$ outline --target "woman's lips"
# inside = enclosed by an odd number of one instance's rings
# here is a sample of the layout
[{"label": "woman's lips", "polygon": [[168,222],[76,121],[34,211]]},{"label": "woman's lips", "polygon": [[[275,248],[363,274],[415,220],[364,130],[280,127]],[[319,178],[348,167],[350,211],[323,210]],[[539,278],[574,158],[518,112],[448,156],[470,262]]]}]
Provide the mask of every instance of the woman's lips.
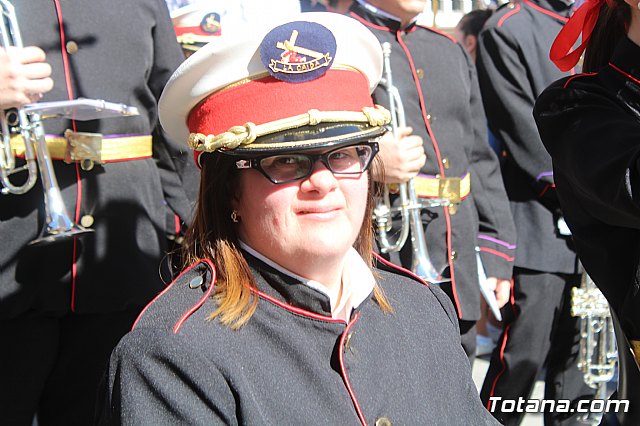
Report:
[{"label": "woman's lips", "polygon": [[341,207],[335,206],[322,206],[320,207],[306,207],[297,209],[296,213],[299,214],[323,214],[333,212],[339,210],[341,210]]}]

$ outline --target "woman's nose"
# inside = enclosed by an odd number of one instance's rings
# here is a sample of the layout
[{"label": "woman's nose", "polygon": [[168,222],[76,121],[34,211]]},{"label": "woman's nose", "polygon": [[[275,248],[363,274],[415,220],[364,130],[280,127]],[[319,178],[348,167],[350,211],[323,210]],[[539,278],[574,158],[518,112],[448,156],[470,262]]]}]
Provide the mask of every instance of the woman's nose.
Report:
[{"label": "woman's nose", "polygon": [[322,161],[317,160],[314,164],[311,174],[307,178],[303,180],[301,187],[304,190],[315,190],[327,192],[337,186],[338,182],[332,171],[328,169]]}]

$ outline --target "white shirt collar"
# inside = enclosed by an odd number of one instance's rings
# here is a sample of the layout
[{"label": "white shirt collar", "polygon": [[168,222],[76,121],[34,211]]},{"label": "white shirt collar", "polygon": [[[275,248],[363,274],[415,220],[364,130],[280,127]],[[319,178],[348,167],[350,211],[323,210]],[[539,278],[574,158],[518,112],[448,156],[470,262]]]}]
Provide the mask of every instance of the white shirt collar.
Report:
[{"label": "white shirt collar", "polygon": [[371,293],[375,285],[375,279],[370,269],[356,250],[351,247],[345,257],[344,267],[342,275],[342,295],[337,301],[338,291],[332,291],[322,283],[302,277],[292,272],[266,257],[243,242],[239,241],[241,248],[253,256],[282,273],[287,275],[320,292],[328,297],[330,302],[332,318],[341,319],[348,322],[350,318],[352,310],[358,307]]}]

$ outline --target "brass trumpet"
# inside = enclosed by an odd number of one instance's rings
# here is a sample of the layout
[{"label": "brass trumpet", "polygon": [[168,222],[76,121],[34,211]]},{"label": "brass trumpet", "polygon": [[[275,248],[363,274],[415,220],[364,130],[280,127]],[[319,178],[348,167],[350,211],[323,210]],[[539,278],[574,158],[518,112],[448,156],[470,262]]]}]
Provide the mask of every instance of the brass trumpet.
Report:
[{"label": "brass trumpet", "polygon": [[[12,109],[4,112],[0,119],[0,129],[2,133],[2,150],[0,150],[0,176],[2,184],[2,194],[23,194],[30,190],[35,185],[38,169],[41,179],[44,193],[46,216],[46,225],[40,236],[28,245],[37,245],[61,240],[73,236],[93,232],[73,222],[66,211],[54,172],[39,114],[35,113],[27,114],[24,109]],[[1,42],[4,49],[11,47],[23,47],[21,36],[13,6],[8,0],[0,0],[3,18],[0,33]],[[15,168],[15,158],[11,143],[11,135],[17,133],[21,134],[25,147],[25,166]],[[18,187],[10,181],[10,176],[21,171],[27,171],[28,175],[26,182]]]},{"label": "brass trumpet", "polygon": [[[578,360],[578,367],[582,372],[586,384],[595,390],[595,399],[606,400],[608,396],[607,384],[615,378],[618,357],[614,327],[611,314],[607,300],[588,275],[584,272],[580,288],[572,288],[571,312],[572,316],[580,318],[580,338]],[[578,419],[585,424],[600,424],[602,413],[589,413]]]},{"label": "brass trumpet", "polygon": [[[55,174],[42,125],[41,115],[44,111],[51,117],[73,117],[78,120],[82,119],[86,120],[104,117],[138,115],[137,109],[120,104],[112,104],[101,100],[79,99],[72,101],[34,104],[21,108],[4,111],[0,116],[1,145],[0,154],[0,185],[2,194],[23,194],[31,190],[36,183],[39,171],[44,194],[46,221],[45,226],[39,237],[29,243],[29,245],[37,245],[65,240],[71,237],[94,232],[75,223],[70,217],[65,207]],[[21,36],[13,5],[7,0],[0,0],[2,19],[0,30],[0,47],[6,49],[10,47],[23,48]],[[12,135],[20,135],[24,142],[25,162],[24,166],[16,167],[15,156],[11,141]],[[11,180],[11,175],[25,170],[28,174],[26,181],[21,185],[15,185]]]},{"label": "brass trumpet", "polygon": [[[394,211],[391,207],[388,184],[384,188],[384,193],[374,209],[374,219],[376,223],[378,239],[382,253],[398,252],[403,246],[411,232],[412,256],[412,264],[411,271],[420,277],[431,283],[441,283],[450,281],[435,269],[429,257],[421,216],[422,209],[426,207],[446,206],[450,203],[448,199],[430,199],[428,204],[420,201],[416,194],[412,178],[408,182],[399,184],[398,196],[400,201],[401,225],[398,238],[394,243],[389,240],[388,232],[391,228],[391,218]],[[380,82],[380,86],[385,89],[389,99],[389,110],[391,114],[391,129],[394,135],[398,135],[397,128],[406,126],[405,113],[401,98],[398,89],[393,85],[390,59],[391,53],[391,44],[386,42],[381,44],[383,53],[383,77]]]}]

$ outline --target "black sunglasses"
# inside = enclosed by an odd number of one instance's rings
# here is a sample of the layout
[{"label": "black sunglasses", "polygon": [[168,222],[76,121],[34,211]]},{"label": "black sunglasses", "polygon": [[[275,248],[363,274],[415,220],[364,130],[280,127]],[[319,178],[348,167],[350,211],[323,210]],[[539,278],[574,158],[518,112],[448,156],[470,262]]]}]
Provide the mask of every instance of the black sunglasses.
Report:
[{"label": "black sunglasses", "polygon": [[236,161],[236,169],[255,169],[259,171],[274,184],[282,184],[306,178],[311,174],[315,163],[319,160],[335,175],[354,175],[361,174],[367,170],[379,149],[377,142],[368,142],[361,144],[339,147],[320,154],[294,153],[253,157]]}]

